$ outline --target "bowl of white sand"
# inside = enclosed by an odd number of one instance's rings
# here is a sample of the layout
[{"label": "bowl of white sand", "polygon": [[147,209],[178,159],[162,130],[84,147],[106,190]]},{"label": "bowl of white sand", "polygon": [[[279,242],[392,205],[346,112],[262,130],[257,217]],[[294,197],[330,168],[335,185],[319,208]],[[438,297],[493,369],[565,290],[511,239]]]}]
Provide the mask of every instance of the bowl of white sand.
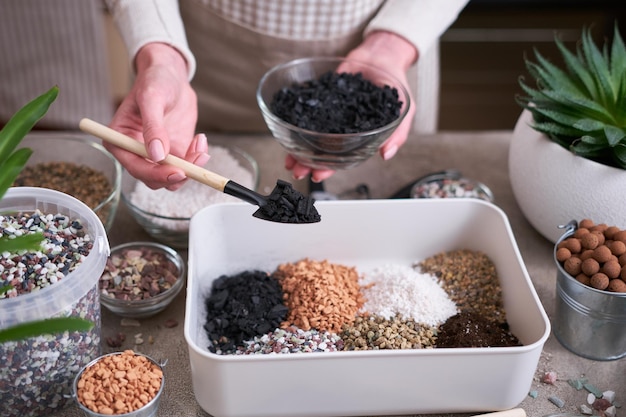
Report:
[{"label": "bowl of white sand", "polygon": [[[241,200],[193,180],[188,180],[182,187],[175,191],[170,191],[164,188],[156,190],[150,189],[147,185],[131,176],[125,169],[122,176],[122,185],[121,198],[135,219],[151,237],[162,243],[175,248],[183,249],[188,247],[190,218],[202,208],[215,204],[234,202],[245,204]],[[204,167],[209,170],[216,172],[252,190],[257,190],[259,181],[259,170],[256,160],[245,152],[234,147],[228,147],[220,145],[211,145],[209,151],[211,158]]]}]

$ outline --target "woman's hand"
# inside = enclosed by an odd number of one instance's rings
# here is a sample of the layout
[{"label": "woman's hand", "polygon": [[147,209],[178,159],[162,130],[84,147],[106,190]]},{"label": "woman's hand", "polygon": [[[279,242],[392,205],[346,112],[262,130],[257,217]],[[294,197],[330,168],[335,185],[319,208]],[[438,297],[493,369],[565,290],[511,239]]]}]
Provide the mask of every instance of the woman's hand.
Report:
[{"label": "woman's hand", "polygon": [[188,80],[188,74],[185,60],[173,47],[159,43],[153,43],[145,46],[137,53],[135,63],[137,74],[131,90],[118,108],[110,125],[111,128],[132,137],[145,144],[150,160],[111,145],[104,144],[128,171],[131,175],[145,183],[151,188],[156,189],[164,187],[173,190],[179,188],[187,178],[180,168],[158,164],[170,153],[200,166],[205,165],[209,158],[206,137],[202,134],[194,135],[197,119],[197,97]]},{"label": "woman's hand", "polygon": [[[415,63],[418,57],[418,52],[413,45],[403,38],[390,32],[378,31],[369,34],[362,43],[348,54],[347,58],[356,60],[373,65],[389,72],[401,81],[407,87],[412,102],[415,102],[410,91],[406,73],[410,66]],[[406,142],[416,110],[414,104],[409,110],[403,121],[394,132],[380,148],[380,155],[385,160],[391,159],[402,145]],[[334,174],[333,170],[325,170],[313,169],[297,162],[293,156],[287,155],[285,165],[286,169],[291,170],[295,179],[303,179],[309,174],[314,182],[321,182]],[[343,72],[352,72],[348,64],[338,69]],[[365,78],[375,81],[366,74],[364,74]]]}]

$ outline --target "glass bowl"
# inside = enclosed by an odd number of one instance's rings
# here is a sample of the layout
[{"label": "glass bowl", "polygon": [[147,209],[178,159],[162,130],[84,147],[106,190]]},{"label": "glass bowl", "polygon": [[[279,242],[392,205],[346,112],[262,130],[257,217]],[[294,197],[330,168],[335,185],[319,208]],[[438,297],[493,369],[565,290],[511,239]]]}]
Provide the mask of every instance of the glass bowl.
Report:
[{"label": "glass bowl", "polygon": [[24,169],[13,185],[18,186],[28,186],[52,189],[63,192],[80,200],[92,209],[103,223],[106,231],[110,230],[116,215],[120,199],[122,172],[122,165],[101,144],[81,135],[65,133],[61,134],[53,132],[48,133],[38,132],[27,135],[20,144],[19,148],[30,148],[33,152]]},{"label": "glass bowl", "polygon": [[[310,57],[298,59],[281,64],[269,70],[260,80],[256,94],[257,101],[265,121],[274,138],[293,156],[302,164],[318,169],[330,169],[334,170],[351,168],[363,162],[375,154],[379,148],[400,124],[406,115],[411,104],[408,91],[401,81],[383,70],[360,62],[339,57]],[[344,72],[343,67],[348,68],[350,73],[361,73],[365,79],[380,87],[388,86],[397,90],[399,100],[402,104],[399,115],[396,119],[384,126],[371,130],[354,133],[323,133],[301,128],[287,122],[275,114],[271,107],[276,93],[294,85],[316,80],[330,71]]]},{"label": "glass bowl", "polygon": [[186,270],[184,260],[174,249],[158,243],[150,242],[131,242],[112,248],[107,264],[99,281],[100,297],[101,304],[114,313],[120,316],[132,318],[144,318],[152,316],[164,310],[180,292],[185,285]]},{"label": "glass bowl", "polygon": [[[188,247],[190,219],[193,214],[204,206],[224,202],[241,202],[241,200],[189,179],[185,185],[175,192],[164,189],[152,190],[124,170],[122,177],[122,190],[121,197],[134,218],[152,238],[162,243],[175,248],[183,249]],[[255,160],[248,154],[236,148],[215,145],[210,147],[209,153],[212,157],[204,167],[253,190],[257,191],[259,180],[259,169]]]},{"label": "glass bowl", "polygon": [[411,188],[410,193],[410,198],[475,198],[483,200],[494,203],[494,197],[492,191],[484,184],[475,180],[465,177],[459,171],[453,170],[447,170],[427,175],[418,180]]}]

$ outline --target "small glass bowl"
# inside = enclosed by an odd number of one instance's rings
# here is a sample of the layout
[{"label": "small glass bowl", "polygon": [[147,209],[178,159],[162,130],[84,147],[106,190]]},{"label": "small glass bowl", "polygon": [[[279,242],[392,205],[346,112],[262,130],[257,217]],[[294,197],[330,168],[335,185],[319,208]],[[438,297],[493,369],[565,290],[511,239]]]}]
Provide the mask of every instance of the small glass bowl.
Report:
[{"label": "small glass bowl", "polygon": [[89,206],[100,219],[107,231],[111,230],[116,214],[120,199],[122,175],[122,167],[118,160],[99,143],[86,137],[77,134],[65,133],[61,134],[53,132],[48,133],[34,132],[26,136],[20,144],[19,148],[30,148],[33,152],[25,167],[32,167],[42,164],[55,163],[66,163],[70,166],[85,166],[85,169],[91,169],[104,175],[110,186],[110,191],[102,198],[96,201],[91,201],[93,194],[86,186],[80,190],[73,190],[67,183],[63,183],[62,178],[51,178],[49,173],[46,178],[29,177],[25,183],[15,185],[20,186],[31,186],[48,188],[63,192],[79,199]]},{"label": "small glass bowl", "polygon": [[[99,282],[101,304],[114,313],[120,316],[132,318],[145,318],[155,315],[166,308],[180,292],[184,288],[186,279],[186,270],[184,260],[174,249],[158,243],[150,242],[131,242],[113,247],[103,273]],[[132,266],[148,264],[147,252],[164,257],[174,268],[175,280],[168,289],[148,298],[132,299],[124,299],[112,297],[113,292],[108,290],[115,275],[120,276],[122,281],[124,273],[129,276],[132,270],[136,276],[136,269]],[[126,269],[116,263],[120,258],[125,262],[129,260]],[[158,276],[159,282],[167,281],[166,276]],[[143,267],[144,272],[148,269]],[[169,275],[170,271],[165,273]]]},{"label": "small glass bowl", "polygon": [[[157,367],[161,372],[161,385],[153,398],[139,409],[123,414],[114,414],[119,417],[151,417],[156,416],[165,384],[165,374],[163,370],[167,361],[158,362],[147,355],[136,352],[131,352],[136,356],[144,357],[153,365]],[[83,367],[76,376],[72,385],[72,396],[80,409],[86,417],[102,417],[109,416],[112,414],[104,414],[93,411],[80,401],[79,397],[79,384],[84,373],[90,368],[106,358],[123,354],[126,352],[114,352],[107,354],[101,355]],[[114,395],[114,391],[110,392]]]},{"label": "small glass bowl", "polygon": [[[361,62],[340,57],[310,57],[293,60],[276,66],[268,71],[261,79],[256,93],[257,101],[265,121],[274,138],[295,158],[304,165],[318,169],[347,169],[358,165],[377,153],[379,148],[395,130],[405,117],[411,104],[409,92],[400,80],[383,70]],[[338,134],[334,133],[322,133],[300,128],[285,121],[271,111],[271,103],[276,92],[284,88],[316,79],[330,71],[341,71],[342,65],[354,73],[362,73],[363,77],[380,86],[387,85],[397,90],[399,99],[403,104],[399,117],[389,124],[373,130],[355,133]]]},{"label": "small glass bowl", "polygon": [[490,189],[483,183],[464,177],[459,171],[453,170],[448,170],[440,172],[434,173],[421,178],[411,187],[410,198],[475,198],[484,200],[490,202],[494,202],[494,196]]},{"label": "small glass bowl", "polygon": [[[166,245],[179,249],[187,249],[189,242],[189,228],[191,216],[178,216],[167,213],[168,198],[172,204],[176,203],[177,193],[181,193],[186,191],[182,188],[175,192],[168,191],[164,189],[158,190],[150,190],[142,189],[142,192],[151,193],[154,198],[152,203],[156,202],[154,209],[148,208],[142,203],[137,201],[134,194],[137,186],[143,186],[125,170],[122,175],[122,187],[121,198],[135,219],[152,238]],[[252,183],[249,188],[256,191],[259,183],[259,170],[256,160],[240,149],[219,145],[214,147],[225,149],[249,175]],[[225,176],[229,175],[225,172],[220,172],[212,166],[217,163],[219,157],[210,159],[205,168]],[[241,200],[226,194],[215,196],[221,200],[233,202]],[[233,174],[229,179],[245,186],[250,186],[247,182]],[[207,193],[220,193],[207,185],[201,185]],[[186,184],[182,187],[189,187],[191,184]],[[195,180],[189,179],[190,183]]]}]

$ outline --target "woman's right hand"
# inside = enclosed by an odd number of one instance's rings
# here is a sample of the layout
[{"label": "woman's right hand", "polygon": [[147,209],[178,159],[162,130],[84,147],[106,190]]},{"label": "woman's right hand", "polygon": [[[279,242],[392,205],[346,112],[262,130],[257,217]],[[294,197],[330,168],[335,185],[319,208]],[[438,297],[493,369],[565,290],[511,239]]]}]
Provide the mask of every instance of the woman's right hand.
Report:
[{"label": "woman's right hand", "polygon": [[103,144],[120,162],[132,176],[142,181],[152,189],[165,188],[172,190],[179,188],[186,181],[186,176],[180,168],[158,164],[170,153],[200,166],[205,165],[209,158],[207,141],[204,134],[195,135],[197,116],[197,97],[189,82],[186,62],[181,54],[175,49],[165,44],[153,43],[145,45],[137,54],[135,60],[136,78],[130,91],[124,99],[113,117],[110,127],[145,144],[150,160],[109,144]]}]

